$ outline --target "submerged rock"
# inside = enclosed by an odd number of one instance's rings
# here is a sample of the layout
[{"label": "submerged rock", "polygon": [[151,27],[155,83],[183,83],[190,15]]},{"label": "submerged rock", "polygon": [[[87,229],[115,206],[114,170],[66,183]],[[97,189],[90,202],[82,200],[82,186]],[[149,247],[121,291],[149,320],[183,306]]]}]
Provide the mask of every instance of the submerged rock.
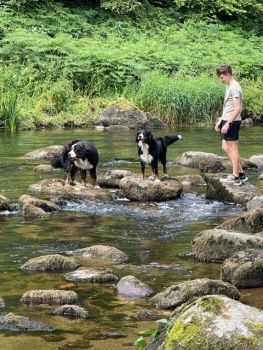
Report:
[{"label": "submerged rock", "polygon": [[9,313],[3,316],[0,316],[0,330],[17,331],[23,332],[26,331],[53,331],[56,329],[54,328],[49,326],[39,321],[33,320],[31,320],[27,317],[23,316],[19,316],[12,313]]},{"label": "submerged rock", "polygon": [[133,201],[139,201],[143,202],[152,201],[160,202],[179,198],[182,194],[183,186],[179,181],[175,179],[159,180],[143,180],[138,177],[124,177],[120,182],[120,188],[122,192],[123,196]]},{"label": "submerged rock", "polygon": [[72,272],[65,274],[64,277],[66,281],[74,282],[93,283],[105,283],[116,282],[118,281],[118,277],[112,273],[107,269],[96,269],[82,267]]},{"label": "submerged rock", "polygon": [[114,199],[115,197],[113,193],[106,189],[94,188],[93,186],[89,185],[86,187],[79,183],[77,183],[73,186],[65,183],[65,181],[60,179],[45,179],[35,184],[32,184],[29,188],[30,191],[38,193],[47,194],[58,195],[65,199],[74,200],[79,200],[77,199],[83,200],[87,199],[90,200],[109,201]]},{"label": "submerged rock", "polygon": [[58,145],[52,145],[43,148],[32,151],[26,154],[26,156],[31,158],[38,159],[50,159],[56,154],[62,152],[64,146]]},{"label": "submerged rock", "polygon": [[221,182],[220,178],[226,174],[211,174],[205,173],[205,180],[207,184],[206,197],[208,199],[218,200],[218,201],[234,203],[239,204],[245,204],[258,194],[259,190],[254,186],[247,182],[241,186],[235,186]]},{"label": "submerged rock", "polygon": [[117,292],[123,296],[129,297],[133,297],[137,298],[151,296],[149,295],[153,294],[153,290],[146,284],[137,279],[136,277],[132,276],[126,276],[122,278],[121,278],[119,282],[117,284]]},{"label": "submerged rock", "polygon": [[114,247],[105,245],[94,245],[92,246],[80,249],[73,251],[69,251],[65,253],[67,254],[75,256],[80,256],[84,258],[96,258],[107,259],[112,260],[118,262],[124,262],[128,260],[128,256],[125,253],[118,249]]},{"label": "submerged rock", "polygon": [[189,301],[194,297],[199,297],[201,296],[214,294],[221,295],[225,295],[231,298],[238,300],[240,299],[240,294],[237,288],[230,284],[219,280],[212,280],[207,278],[203,278],[184,282],[173,285],[167,288],[163,291],[157,294],[151,298],[151,303],[155,305],[157,308],[164,309],[169,309],[177,307],[184,303]]},{"label": "submerged rock", "polygon": [[28,217],[44,217],[48,216],[51,212],[58,211],[59,207],[55,204],[49,201],[36,198],[29,195],[23,195],[19,198],[19,202],[22,207],[22,215]]},{"label": "submerged rock", "polygon": [[4,211],[6,210],[10,211],[11,210],[10,207],[9,203],[10,203],[9,199],[4,196],[0,194],[0,211]]},{"label": "submerged rock", "polygon": [[247,233],[255,233],[263,231],[263,208],[259,208],[257,209],[251,210],[247,212],[243,213],[238,216],[234,218],[229,219],[222,223],[222,224],[218,227],[226,230],[242,232]]},{"label": "submerged rock", "polygon": [[207,262],[220,263],[224,261],[229,258],[238,251],[246,250],[250,248],[257,249],[263,248],[263,238],[259,236],[236,232],[227,231],[222,229],[212,229],[200,232],[193,240],[193,254],[196,259],[200,261]]},{"label": "submerged rock", "polygon": [[219,296],[211,295],[199,298],[189,305],[184,305],[176,311],[174,319],[171,320],[172,324],[168,331],[164,335],[162,345],[155,347],[148,344],[147,349],[157,350],[224,350],[228,349],[235,350],[262,350],[262,342],[263,311],[243,304],[224,296]]},{"label": "submerged rock", "polygon": [[116,170],[111,170],[100,176],[99,175],[98,182],[101,187],[115,188],[119,188],[120,180],[125,177],[130,176],[131,176],[134,174],[130,171],[122,170],[114,169]]},{"label": "submerged rock", "polygon": [[222,275],[222,279],[238,287],[246,288],[249,287],[263,287],[263,249],[248,249],[250,250],[242,251],[238,252],[224,262],[221,269]]},{"label": "submerged rock", "polygon": [[63,316],[71,318],[78,318],[85,319],[89,317],[89,313],[83,308],[79,306],[75,305],[63,305],[59,307],[54,311],[55,316],[56,315]]},{"label": "submerged rock", "polygon": [[54,254],[52,255],[46,255],[37,257],[29,260],[20,267],[23,270],[31,271],[52,272],[62,271],[69,270],[73,270],[79,267],[79,264],[76,263],[72,260],[68,258],[58,254]]},{"label": "submerged rock", "polygon": [[22,296],[21,301],[27,304],[74,304],[78,299],[78,295],[74,291],[52,290],[31,290],[27,292]]}]

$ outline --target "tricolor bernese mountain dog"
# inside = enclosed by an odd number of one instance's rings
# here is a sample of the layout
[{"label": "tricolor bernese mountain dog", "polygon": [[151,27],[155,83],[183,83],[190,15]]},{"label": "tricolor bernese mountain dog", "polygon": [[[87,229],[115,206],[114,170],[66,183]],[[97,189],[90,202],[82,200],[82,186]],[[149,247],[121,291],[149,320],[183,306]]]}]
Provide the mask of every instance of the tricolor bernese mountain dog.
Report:
[{"label": "tricolor bernese mountain dog", "polygon": [[155,138],[152,133],[148,130],[142,130],[137,132],[136,141],[138,149],[138,153],[140,160],[142,176],[144,180],[145,172],[145,166],[150,165],[152,169],[152,175],[154,179],[159,179],[158,168],[158,161],[160,161],[163,167],[163,171],[166,176],[167,174],[166,161],[167,148],[169,145],[177,141],[183,137],[181,135],[177,135],[167,136]]},{"label": "tricolor bernese mountain dog", "polygon": [[84,140],[74,140],[64,146],[62,153],[55,155],[51,160],[51,165],[56,168],[64,168],[67,174],[67,179],[65,183],[74,184],[75,178],[78,171],[80,169],[81,179],[83,184],[86,188],[86,176],[87,170],[89,170],[92,181],[94,187],[99,188],[98,184],[96,170],[99,159],[98,153],[97,149],[94,144]]}]

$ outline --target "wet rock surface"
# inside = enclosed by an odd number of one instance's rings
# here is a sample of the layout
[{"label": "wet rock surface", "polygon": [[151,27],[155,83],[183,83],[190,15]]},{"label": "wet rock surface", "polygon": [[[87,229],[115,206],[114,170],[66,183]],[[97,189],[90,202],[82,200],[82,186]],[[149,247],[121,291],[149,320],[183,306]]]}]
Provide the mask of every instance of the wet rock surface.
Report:
[{"label": "wet rock surface", "polygon": [[78,199],[83,200],[87,199],[88,200],[109,201],[115,199],[115,195],[110,191],[106,189],[99,188],[95,188],[88,184],[86,188],[81,184],[77,183],[73,186],[65,183],[65,181],[60,179],[45,179],[35,184],[29,185],[29,191],[45,194],[58,195],[65,199],[78,200]]},{"label": "wet rock surface", "polygon": [[125,177],[134,175],[131,171],[121,170],[112,170],[108,171],[104,174],[100,175],[98,179],[98,182],[101,187],[115,188],[119,188],[120,180]]},{"label": "wet rock surface", "polygon": [[28,317],[16,315],[13,313],[8,313],[8,314],[0,316],[0,330],[17,331],[21,332],[30,331],[53,331],[56,329],[54,328],[49,326],[39,321],[34,320],[30,320]]},{"label": "wet rock surface", "polygon": [[231,231],[234,231],[248,233],[255,233],[263,231],[263,208],[259,208],[259,209],[250,210],[250,211],[243,213],[236,217],[227,220],[220,225],[219,228]]},{"label": "wet rock surface", "polygon": [[29,195],[23,194],[19,199],[19,204],[21,205],[22,209],[22,215],[28,217],[46,217],[52,212],[59,211],[60,209],[57,205],[49,201],[36,198]]},{"label": "wet rock surface", "polygon": [[221,295],[225,295],[231,298],[238,300],[240,299],[240,294],[237,288],[229,283],[223,282],[219,280],[213,280],[204,278],[184,282],[173,285],[167,288],[163,291],[157,294],[151,298],[151,303],[155,305],[157,308],[164,309],[171,309],[177,307],[195,297],[214,294]]},{"label": "wet rock surface", "polygon": [[246,288],[249,287],[263,287],[263,248],[261,249],[252,249],[238,252],[224,262],[221,269],[222,273],[222,279],[238,287]]},{"label": "wet rock surface", "polygon": [[21,301],[27,304],[75,304],[78,299],[78,294],[73,291],[54,290],[56,289],[52,290],[31,290],[27,292],[21,297]]},{"label": "wet rock surface", "polygon": [[257,196],[252,199],[248,202],[247,202],[246,206],[247,210],[250,210],[259,208],[263,208],[263,195],[259,196]]},{"label": "wet rock surface", "polygon": [[0,297],[0,308],[4,308],[5,307],[5,303],[3,298]]},{"label": "wet rock surface", "polygon": [[31,158],[38,159],[50,159],[56,154],[62,152],[64,146],[58,145],[52,145],[43,148],[32,151],[26,154],[26,156]]},{"label": "wet rock surface", "polygon": [[72,272],[70,272],[64,275],[65,280],[71,282],[93,283],[107,283],[116,282],[118,281],[118,277],[112,273],[111,272],[110,270],[106,269],[96,269],[82,267]]},{"label": "wet rock surface", "polygon": [[134,298],[145,297],[150,296],[153,292],[153,290],[146,284],[140,281],[140,280],[133,276],[126,276],[122,278],[121,278],[119,282],[117,284],[117,290],[120,295],[127,297],[136,297]]},{"label": "wet rock surface", "polygon": [[118,262],[123,262],[127,261],[128,257],[125,253],[118,249],[114,247],[105,245],[94,245],[92,246],[72,251],[67,251],[66,254],[76,256],[80,256],[87,259],[94,258],[107,259],[112,260]]},{"label": "wet rock surface", "polygon": [[209,199],[232,203],[241,204],[245,204],[253,198],[259,194],[259,190],[254,186],[249,183],[248,182],[240,186],[236,186],[224,183],[220,181],[220,178],[226,176],[226,174],[211,174],[205,173],[205,180],[207,184],[206,198]]},{"label": "wet rock surface", "polygon": [[75,305],[63,305],[59,307],[53,312],[56,315],[60,316],[64,316],[73,319],[78,318],[85,319],[89,317],[89,313],[83,308],[79,306]]},{"label": "wet rock surface", "polygon": [[202,297],[187,305],[182,305],[174,314],[175,318],[168,332],[165,332],[162,340],[162,344],[151,344],[146,347],[150,350],[173,349],[184,350],[207,349],[207,344],[209,344],[209,349],[216,349],[221,350],[225,349],[238,350],[258,350],[262,349],[262,337],[263,311],[243,304],[225,296],[212,295]]},{"label": "wet rock surface", "polygon": [[206,186],[206,183],[204,179],[201,175],[197,174],[191,174],[189,175],[177,176],[176,179],[182,183],[184,187],[185,186],[189,185],[192,186]]},{"label": "wet rock surface", "polygon": [[23,270],[29,271],[52,272],[71,270],[77,269],[80,265],[76,263],[73,260],[58,254],[54,254],[52,255],[46,255],[37,257],[29,260],[20,267]]},{"label": "wet rock surface", "polygon": [[196,259],[200,261],[207,262],[221,263],[232,256],[238,251],[246,250],[251,248],[254,249],[263,249],[263,238],[259,236],[253,235],[237,232],[228,231],[221,229],[212,229],[200,232],[193,240],[193,254]]},{"label": "wet rock surface", "polygon": [[38,173],[47,173],[56,171],[56,172],[61,170],[55,168],[51,165],[47,164],[41,164],[37,166],[33,169]]},{"label": "wet rock surface", "polygon": [[10,202],[8,198],[0,194],[0,211],[4,211],[6,210],[10,211],[11,209],[9,204]]}]

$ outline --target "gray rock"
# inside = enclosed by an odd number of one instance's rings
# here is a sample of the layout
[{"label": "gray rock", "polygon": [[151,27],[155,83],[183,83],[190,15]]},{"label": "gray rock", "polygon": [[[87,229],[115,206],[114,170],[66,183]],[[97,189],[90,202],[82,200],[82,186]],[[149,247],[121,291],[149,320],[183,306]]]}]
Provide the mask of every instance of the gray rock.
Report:
[{"label": "gray rock", "polygon": [[58,145],[53,145],[51,146],[46,147],[36,150],[32,151],[26,154],[26,156],[31,158],[38,159],[50,159],[56,154],[62,152],[64,146]]},{"label": "gray rock", "polygon": [[143,309],[145,310],[141,310],[135,313],[129,317],[127,318],[130,319],[138,321],[142,320],[143,321],[153,320],[157,320],[161,318],[162,318],[162,316],[161,314],[156,312],[156,311],[149,310],[147,309]]},{"label": "gray rock", "polygon": [[66,254],[76,256],[80,256],[84,258],[94,258],[107,259],[112,260],[118,262],[124,262],[128,260],[128,256],[125,253],[118,249],[114,247],[105,245],[94,245],[92,246],[80,249],[73,251],[67,251]]},{"label": "gray rock", "polygon": [[238,251],[244,250],[252,248],[253,249],[263,248],[263,238],[259,236],[236,232],[232,232],[221,229],[212,229],[200,232],[193,240],[193,254],[196,259],[200,261],[207,262],[221,263]]},{"label": "gray rock", "polygon": [[168,309],[175,308],[188,301],[195,297],[214,294],[221,295],[225,295],[233,299],[240,300],[240,294],[237,288],[230,284],[219,280],[212,280],[207,278],[203,278],[184,282],[173,285],[167,288],[163,291],[157,294],[151,298],[151,303],[155,305],[158,308],[164,309]]},{"label": "gray rock", "polygon": [[132,276],[126,276],[122,278],[121,278],[119,282],[117,284],[117,289],[118,293],[122,295],[122,296],[139,298],[144,297],[150,296],[153,292],[151,288],[146,284],[137,279],[136,277]]},{"label": "gray rock", "polygon": [[255,233],[263,231],[263,208],[259,208],[257,209],[253,209],[247,212],[241,214],[236,217],[232,218],[229,219],[223,222],[219,227],[219,228],[227,230],[248,233]]},{"label": "gray rock", "polygon": [[5,303],[3,298],[0,297],[0,308],[4,308],[5,307]]},{"label": "gray rock", "polygon": [[250,250],[242,251],[238,252],[224,262],[221,269],[223,281],[224,280],[231,283],[238,287],[246,288],[251,287],[263,287],[263,249],[248,249]]},{"label": "gray rock", "polygon": [[22,215],[28,217],[47,217],[51,212],[58,211],[60,208],[55,204],[49,201],[38,199],[34,197],[27,195],[22,195],[19,199],[19,203],[22,207]]},{"label": "gray rock", "polygon": [[263,180],[263,172],[258,178],[259,180]]},{"label": "gray rock", "polygon": [[57,171],[61,171],[58,169],[53,167],[52,165],[48,164],[42,164],[37,166],[33,169],[38,173],[45,173]]},{"label": "gray rock", "polygon": [[49,326],[39,321],[31,320],[27,317],[23,316],[19,316],[12,313],[8,313],[8,314],[0,316],[0,330],[17,331],[21,332],[30,331],[55,331],[55,328]]},{"label": "gray rock", "polygon": [[30,191],[37,193],[56,195],[60,196],[62,198],[72,200],[79,200],[77,199],[83,200],[87,199],[88,200],[109,201],[115,198],[113,193],[105,189],[95,188],[89,184],[85,187],[77,182],[74,186],[66,184],[64,180],[56,179],[45,179],[28,187]]},{"label": "gray rock", "polygon": [[248,202],[247,202],[246,206],[247,210],[250,210],[259,208],[263,208],[263,195],[259,196],[257,196],[253,198]]},{"label": "gray rock", "polygon": [[[163,343],[158,347],[158,350],[217,350],[262,350],[262,337],[263,311],[243,304],[225,296],[211,295],[199,298],[189,305],[182,305],[175,313],[168,331],[164,335]],[[157,349],[149,344],[146,349]]]},{"label": "gray rock", "polygon": [[211,199],[220,201],[224,202],[240,204],[245,204],[249,201],[254,197],[259,194],[259,190],[254,186],[247,182],[241,186],[235,186],[224,183],[220,181],[220,178],[226,174],[211,174],[205,173],[205,180],[207,184],[206,197],[207,199]]},{"label": "gray rock", "polygon": [[108,171],[104,174],[98,177],[98,182],[101,187],[115,188],[119,188],[119,184],[121,179],[128,176],[132,176],[133,174],[132,172],[124,170],[120,170],[116,169],[117,170],[112,170]]},{"label": "gray rock", "polygon": [[182,183],[175,179],[161,180],[143,180],[138,177],[124,177],[120,182],[120,188],[124,197],[125,197],[132,201],[139,201],[143,202],[154,201],[159,202],[174,199],[180,198],[183,188]]},{"label": "gray rock", "polygon": [[54,290],[31,290],[27,292],[22,296],[21,301],[27,304],[75,304],[78,299],[78,295],[74,291]]},{"label": "gray rock", "polygon": [[55,316],[56,315],[63,316],[74,319],[77,318],[85,319],[89,317],[89,313],[83,308],[79,306],[75,305],[63,305],[59,307],[54,311]]},{"label": "gray rock", "polygon": [[79,265],[69,258],[63,256],[58,254],[55,254],[51,255],[46,255],[37,257],[29,260],[20,267],[23,270],[31,271],[52,272],[62,271],[69,270],[73,270],[79,267]]},{"label": "gray rock", "polygon": [[183,186],[206,186],[206,183],[204,179],[201,175],[197,174],[191,174],[187,175],[178,176],[175,178],[183,184]]},{"label": "gray rock", "polygon": [[259,167],[257,168],[263,168],[263,154],[257,154],[259,155],[254,155],[249,158],[249,162],[250,161],[254,163]]},{"label": "gray rock", "polygon": [[11,210],[9,204],[10,203],[9,199],[4,196],[0,194],[0,211],[4,211],[6,210],[10,211]]},{"label": "gray rock", "polygon": [[83,267],[71,272],[70,272],[64,275],[65,280],[72,282],[93,283],[107,283],[116,282],[118,281],[118,277],[106,269],[99,269],[87,268]]}]

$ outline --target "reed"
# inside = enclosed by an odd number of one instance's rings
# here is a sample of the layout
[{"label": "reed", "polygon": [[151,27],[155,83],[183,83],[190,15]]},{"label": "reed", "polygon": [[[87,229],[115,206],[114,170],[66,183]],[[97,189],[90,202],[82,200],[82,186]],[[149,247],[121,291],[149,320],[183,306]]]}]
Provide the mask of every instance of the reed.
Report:
[{"label": "reed", "polygon": [[18,101],[18,94],[15,90],[15,92],[10,92],[2,95],[2,97],[0,103],[0,125],[13,133],[14,132],[18,129],[19,125],[19,118],[17,105]]}]

